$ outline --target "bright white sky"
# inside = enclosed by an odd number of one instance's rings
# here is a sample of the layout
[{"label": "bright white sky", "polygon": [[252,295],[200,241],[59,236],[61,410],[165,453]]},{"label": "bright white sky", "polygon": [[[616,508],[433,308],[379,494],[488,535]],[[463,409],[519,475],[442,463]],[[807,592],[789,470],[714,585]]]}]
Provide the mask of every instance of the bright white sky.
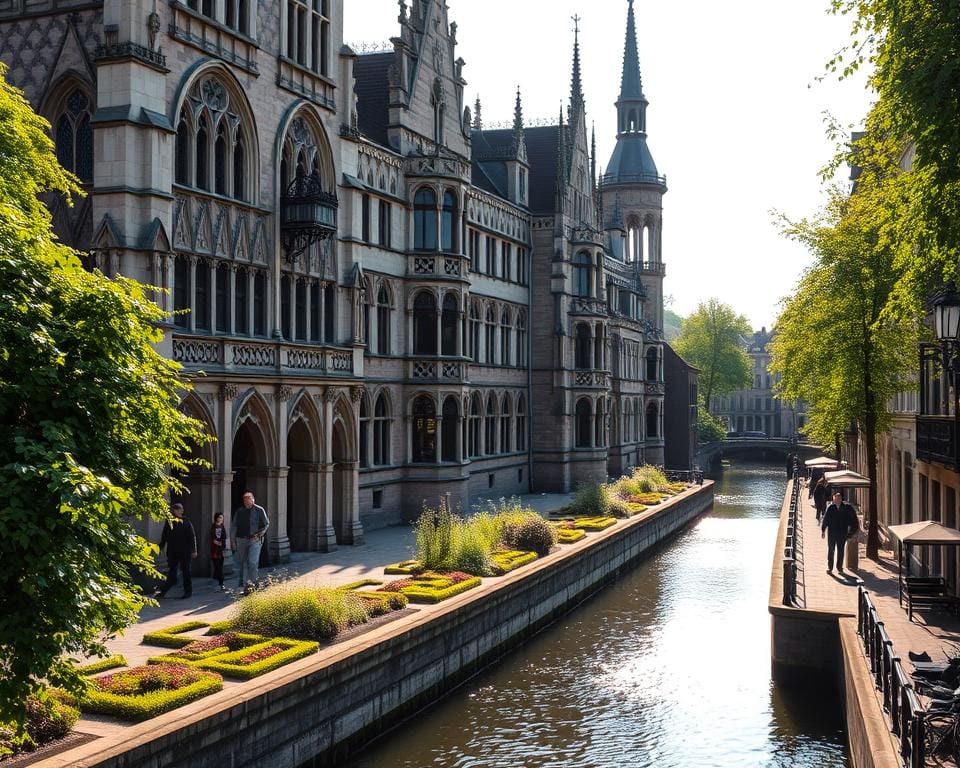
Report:
[{"label": "bright white sky", "polygon": [[[746,316],[755,328],[773,325],[780,299],[789,293],[810,257],[802,247],[780,237],[769,212],[774,208],[796,218],[815,213],[825,198],[817,172],[831,157],[833,148],[824,135],[823,111],[828,110],[844,124],[860,123],[871,101],[862,77],[839,83],[834,76],[817,83],[827,61],[848,39],[848,21],[827,14],[828,0],[694,0],[666,2],[635,0],[641,71],[648,101],[648,141],[660,172],[667,175],[669,191],[664,200],[664,260],[667,265],[666,293],[674,298],[673,309],[685,317],[702,301],[714,295]],[[561,101],[569,98],[574,13],[582,15],[580,41],[588,120],[596,123],[599,165],[604,168],[615,144],[615,102],[620,89],[627,0],[448,0],[451,21],[458,22],[458,55],[466,59],[467,103],[481,95],[484,123],[512,120],[516,86],[521,86],[526,119],[557,118]],[[345,40],[349,43],[382,42],[397,34],[398,0],[345,0]]]}]

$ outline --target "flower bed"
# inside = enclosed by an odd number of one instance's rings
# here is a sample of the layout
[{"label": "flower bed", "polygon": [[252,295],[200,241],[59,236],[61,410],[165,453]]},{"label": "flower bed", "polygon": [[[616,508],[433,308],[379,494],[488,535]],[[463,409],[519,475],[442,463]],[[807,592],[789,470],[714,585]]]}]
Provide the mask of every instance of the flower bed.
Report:
[{"label": "flower bed", "polygon": [[190,621],[145,634],[142,643],[146,644],[172,648],[180,648],[188,645],[196,639],[183,634],[194,630],[209,627],[209,623],[198,621]]},{"label": "flower bed", "polygon": [[148,659],[148,664],[179,664],[200,661],[212,657],[243,649],[269,639],[259,635],[226,632],[209,638],[196,640],[188,645],[172,653]]},{"label": "flower bed", "polygon": [[650,506],[659,504],[663,498],[661,494],[656,492],[644,493],[631,496],[627,499],[628,503]]},{"label": "flower bed", "polygon": [[319,643],[312,641],[295,640],[283,638],[271,638],[238,650],[213,656],[193,663],[201,668],[232,677],[246,680],[266,673],[286,664],[313,654],[319,649]]},{"label": "flower bed", "polygon": [[645,505],[640,503],[632,502],[627,501],[627,509],[628,515],[632,517],[645,511],[649,508]]},{"label": "flower bed", "polygon": [[535,552],[527,552],[515,550],[508,550],[506,551],[494,552],[491,557],[494,565],[494,569],[500,574],[504,574],[512,571],[539,558]]},{"label": "flower bed", "polygon": [[396,610],[401,610],[407,607],[409,601],[407,597],[401,593],[397,592],[359,592],[357,593],[363,602],[366,611],[369,618],[375,618],[389,613]]},{"label": "flower bed", "polygon": [[419,560],[412,559],[386,566],[384,572],[389,575],[413,575],[423,571],[423,567]]},{"label": "flower bed", "polygon": [[465,573],[455,571],[447,574],[440,574],[430,572],[389,583],[380,588],[379,592],[399,592],[413,602],[428,603],[437,603],[480,585],[481,579]]},{"label": "flower bed", "polygon": [[556,528],[558,539],[558,543],[563,544],[571,544],[586,537],[586,531],[581,528],[574,527],[572,520],[551,523]]},{"label": "flower bed", "polygon": [[215,673],[183,665],[163,664],[136,667],[95,678],[81,702],[81,708],[86,712],[112,715],[123,719],[137,721],[146,720],[223,689],[222,677]]},{"label": "flower bed", "polygon": [[606,516],[595,516],[593,517],[585,517],[567,518],[561,522],[568,522],[572,528],[587,531],[600,531],[610,527],[617,523],[617,518]]},{"label": "flower bed", "polygon": [[18,735],[13,724],[0,721],[0,761],[19,756],[37,749],[67,736],[79,718],[80,712],[75,708],[76,701],[70,696],[59,689],[46,689],[37,694],[31,694],[26,701],[26,716],[25,731]]},{"label": "flower bed", "polygon": [[127,661],[124,656],[117,654],[79,667],[79,671],[84,675],[92,675],[112,669],[127,666]]}]

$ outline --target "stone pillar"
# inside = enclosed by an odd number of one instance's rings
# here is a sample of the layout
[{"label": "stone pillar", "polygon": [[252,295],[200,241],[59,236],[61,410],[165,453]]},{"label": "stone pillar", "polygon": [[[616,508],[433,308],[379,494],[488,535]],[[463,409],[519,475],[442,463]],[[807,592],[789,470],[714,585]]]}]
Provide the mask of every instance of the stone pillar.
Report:
[{"label": "stone pillar", "polygon": [[337,549],[337,535],[333,523],[333,475],[334,467],[332,463],[323,463],[318,466],[318,479],[320,486],[317,534],[316,538],[318,551],[331,552]]},{"label": "stone pillar", "polygon": [[359,514],[359,463],[355,461],[341,463],[336,470],[345,474],[342,485],[344,497],[341,502],[347,512],[343,537],[346,542],[354,546],[364,544],[364,536]]},{"label": "stone pillar", "polygon": [[269,467],[264,470],[263,474],[267,482],[267,503],[263,504],[270,518],[270,526],[268,531],[267,542],[268,554],[270,563],[284,563],[290,561],[290,543],[287,533],[286,498],[288,467]]},{"label": "stone pillar", "polygon": [[[231,496],[232,482],[235,475],[231,470],[226,472],[211,473],[213,485],[212,493],[214,504],[213,509],[224,513],[224,524],[229,534],[232,522]],[[232,547],[236,545],[232,542],[224,553],[224,575],[230,575],[234,573],[234,557]]]}]

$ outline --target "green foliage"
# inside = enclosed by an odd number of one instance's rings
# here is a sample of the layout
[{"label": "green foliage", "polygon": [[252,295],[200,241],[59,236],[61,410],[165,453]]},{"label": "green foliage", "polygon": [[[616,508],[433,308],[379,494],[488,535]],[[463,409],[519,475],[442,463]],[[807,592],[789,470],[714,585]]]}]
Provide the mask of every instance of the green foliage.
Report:
[{"label": "green foliage", "polygon": [[609,512],[609,500],[612,493],[605,485],[585,484],[577,488],[571,501],[567,508],[569,514],[580,517],[588,517],[601,515],[606,516]]},{"label": "green foliage", "polygon": [[415,526],[415,537],[417,558],[427,570],[448,570],[452,568],[454,557],[452,532],[456,516],[447,507],[445,498],[441,497],[439,507],[435,509],[425,506]]},{"label": "green foliage", "polygon": [[586,533],[584,529],[569,527],[563,527],[561,523],[555,525],[557,531],[558,543],[563,544],[571,544],[586,537]]},{"label": "green foliage", "polygon": [[186,635],[185,633],[210,626],[206,622],[198,621],[190,621],[171,626],[163,629],[148,633],[143,636],[142,643],[150,645],[173,648],[181,648],[194,642],[195,638]]},{"label": "green foliage", "polygon": [[68,659],[106,654],[105,641],[134,622],[146,600],[130,578],[136,571],[153,573],[153,547],[134,532],[132,519],[166,513],[166,495],[178,472],[186,472],[189,447],[207,440],[201,424],[178,411],[183,386],[178,365],[159,354],[166,318],[149,291],[134,281],[87,272],[74,252],[54,240],[49,213],[39,201],[45,193],[72,195],[79,191],[75,180],[57,165],[46,122],[34,114],[19,92],[0,80],[0,425],[0,485],[3,489],[0,511],[3,610],[0,620],[0,721],[24,725],[26,697],[46,680],[78,692],[84,687],[83,676]]},{"label": "green foliage", "polygon": [[606,516],[580,516],[582,517],[568,518],[560,522],[569,524],[573,529],[580,529],[586,531],[600,531],[613,526],[617,523],[617,518]]},{"label": "green foliage", "polygon": [[19,732],[15,723],[0,723],[0,760],[25,751],[30,751],[67,735],[79,719],[80,711],[70,702],[70,697],[54,690],[42,690],[36,694],[31,694],[27,699],[25,709],[26,714],[25,729]]},{"label": "green foliage", "polygon": [[407,607],[408,603],[406,596],[401,593],[387,592],[359,592],[358,595],[363,602],[367,613],[370,618],[375,618],[389,613],[393,611],[401,610]]},{"label": "green foliage", "polygon": [[202,668],[232,677],[246,680],[263,674],[291,662],[313,654],[319,649],[319,644],[314,641],[295,640],[283,638],[271,638],[257,644],[235,651],[211,657],[195,663]]},{"label": "green foliage", "polygon": [[232,630],[234,626],[230,620],[225,620],[223,621],[215,622],[211,623],[206,633],[204,634],[211,636],[219,635]]},{"label": "green foliage", "polygon": [[201,661],[211,657],[233,652],[262,642],[268,639],[260,635],[227,632],[207,639],[196,640],[176,652],[148,659],[148,664],[180,664]]},{"label": "green foliage", "polygon": [[117,654],[79,667],[79,671],[84,675],[88,676],[101,673],[110,669],[126,666],[127,662],[126,658],[122,655]]},{"label": "green foliage", "polygon": [[544,519],[538,515],[528,517],[517,526],[510,528],[510,538],[502,541],[503,545],[527,552],[532,552],[539,556],[546,556],[557,542],[555,529]]},{"label": "green foliage", "polygon": [[723,422],[717,417],[710,413],[706,405],[702,392],[698,392],[697,427],[698,443],[709,443],[722,441],[726,439],[727,431]]},{"label": "green foliage", "polygon": [[482,579],[460,572],[455,571],[447,574],[433,573],[429,572],[386,584],[380,591],[389,592],[400,592],[412,602],[433,604],[440,602],[480,585]]},{"label": "green foliage", "polygon": [[271,637],[288,637],[310,640],[330,640],[343,630],[366,622],[368,618],[363,601],[356,592],[333,588],[298,587],[288,584],[280,584],[264,590],[256,592],[240,600],[235,606],[231,617],[232,625],[236,630]]},{"label": "green foliage", "polygon": [[386,566],[384,570],[385,574],[390,575],[406,575],[415,574],[426,570],[420,561],[415,559],[411,559]]},{"label": "green foliage", "polygon": [[81,701],[81,707],[86,712],[111,715],[127,720],[139,721],[148,719],[223,689],[222,677],[218,674],[182,665],[151,665],[138,667],[97,678],[90,687]]},{"label": "green foliage", "polygon": [[358,589],[367,586],[378,586],[384,583],[380,580],[372,579],[362,579],[337,587],[339,589],[349,591]]},{"label": "green foliage", "polygon": [[712,298],[698,306],[694,313],[683,321],[680,334],[673,346],[676,352],[687,362],[700,369],[699,381],[705,404],[709,404],[714,395],[721,395],[749,385],[751,381],[751,364],[741,340],[751,334],[750,324],[743,315],[738,315],[732,307]]},{"label": "green foliage", "polygon": [[[538,554],[532,551],[506,550],[493,553],[492,558],[495,571],[499,574],[505,574],[538,559]],[[545,522],[546,526],[550,524]]]}]

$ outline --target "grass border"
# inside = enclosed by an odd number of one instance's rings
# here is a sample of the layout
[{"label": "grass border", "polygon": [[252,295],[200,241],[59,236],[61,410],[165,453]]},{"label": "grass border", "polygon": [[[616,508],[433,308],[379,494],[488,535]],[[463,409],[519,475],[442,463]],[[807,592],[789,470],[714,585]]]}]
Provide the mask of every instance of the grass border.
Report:
[{"label": "grass border", "polygon": [[[296,640],[288,638],[270,638],[261,643],[249,646],[240,650],[215,656],[202,661],[193,662],[193,665],[205,670],[219,673],[244,680],[248,680],[319,651],[319,643],[315,641]],[[245,665],[234,663],[245,656],[273,645],[286,646],[285,650],[260,661]]]},{"label": "grass border", "polygon": [[97,674],[108,670],[127,666],[128,662],[124,656],[120,654],[115,654],[108,657],[100,659],[91,663],[78,667],[78,671],[87,676]]},{"label": "grass border", "polygon": [[419,560],[411,559],[388,565],[384,569],[385,574],[392,575],[416,575],[423,572],[423,568]]},{"label": "grass border", "polygon": [[91,687],[79,703],[84,712],[109,715],[127,720],[138,721],[147,720],[223,689],[223,681],[221,676],[207,670],[199,670],[207,674],[201,679],[181,689],[153,691],[147,694],[133,695],[122,695],[105,692]]},{"label": "grass border", "polygon": [[182,648],[198,638],[184,636],[184,633],[211,626],[206,622],[198,621],[189,621],[145,634],[141,642],[145,644],[171,648]]}]

